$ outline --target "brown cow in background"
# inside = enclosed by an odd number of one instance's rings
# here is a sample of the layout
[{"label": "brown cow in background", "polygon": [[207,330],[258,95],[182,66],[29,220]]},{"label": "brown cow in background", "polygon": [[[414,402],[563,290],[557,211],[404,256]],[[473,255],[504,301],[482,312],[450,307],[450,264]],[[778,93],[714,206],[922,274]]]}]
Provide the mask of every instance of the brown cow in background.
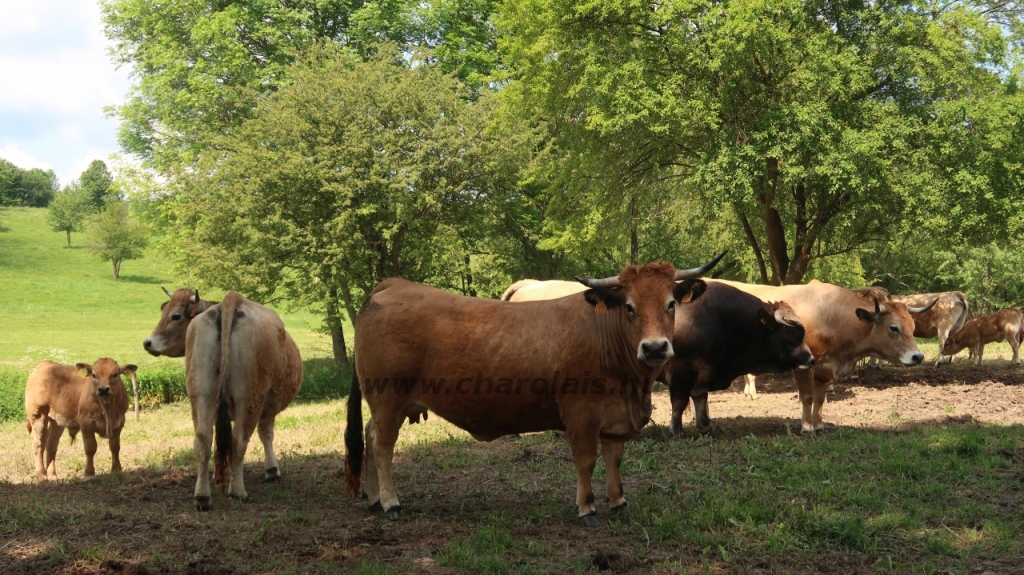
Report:
[{"label": "brown cow in background", "polygon": [[181,288],[172,293],[161,286],[170,299],[161,305],[161,318],[149,337],[143,343],[144,349],[153,356],[181,357],[185,355],[186,330],[195,317],[220,302],[201,300],[198,290]]},{"label": "brown cow in background", "polygon": [[985,344],[999,342],[1004,340],[1008,341],[1013,351],[1011,364],[1016,365],[1020,364],[1019,348],[1024,332],[1024,314],[1019,308],[1010,308],[988,315],[976,317],[966,322],[962,329],[948,338],[942,352],[952,356],[965,348],[969,349],[974,358],[974,366],[980,365]]},{"label": "brown cow in background", "polygon": [[86,458],[85,478],[89,480],[95,475],[94,458],[97,448],[96,435],[108,439],[112,458],[112,472],[121,470],[119,457],[120,435],[128,408],[127,390],[120,376],[126,374],[132,378],[136,406],[139,400],[134,375],[137,367],[133,365],[119,366],[115,360],[102,357],[92,365],[80,363],[73,366],[44,361],[38,364],[27,380],[25,395],[25,405],[28,431],[32,435],[35,460],[35,475],[38,480],[46,478],[56,480],[56,454],[60,438],[67,427],[73,443],[77,432],[82,431]]}]

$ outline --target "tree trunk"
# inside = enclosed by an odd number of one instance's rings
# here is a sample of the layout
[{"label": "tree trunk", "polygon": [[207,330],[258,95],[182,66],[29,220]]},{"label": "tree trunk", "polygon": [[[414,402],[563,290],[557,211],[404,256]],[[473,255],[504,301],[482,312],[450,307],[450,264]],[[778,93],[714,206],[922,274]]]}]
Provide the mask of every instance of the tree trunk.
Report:
[{"label": "tree trunk", "polygon": [[762,251],[750,224],[744,212],[737,203],[736,209],[744,229],[745,233],[754,253],[760,273],[761,283],[766,285],[769,284],[769,280],[766,266]]},{"label": "tree trunk", "polygon": [[[350,319],[354,326],[357,316],[357,311],[354,305],[350,287],[346,277],[342,276],[339,279],[341,291],[341,295],[345,303],[345,307]],[[365,297],[369,297],[368,293]]]},{"label": "tree trunk", "polygon": [[763,206],[770,263],[772,267],[771,285],[782,285],[788,273],[789,267],[789,259],[784,227],[779,212],[774,206],[775,197],[778,190],[780,176],[777,158],[767,158],[766,178],[763,183],[763,187],[759,200]]},{"label": "tree trunk", "polygon": [[326,320],[331,333],[333,357],[337,366],[342,369],[347,369],[349,365],[349,361],[347,355],[347,349],[345,341],[338,303],[338,292],[337,288],[332,286],[329,290],[328,299],[326,306],[326,310],[327,316]]},{"label": "tree trunk", "polygon": [[71,232],[70,230],[66,230],[67,238],[67,248],[70,248],[71,246]]},{"label": "tree trunk", "polygon": [[639,248],[638,229],[639,211],[637,195],[635,193],[630,196],[630,265],[639,265]]},{"label": "tree trunk", "polygon": [[114,259],[113,261],[112,259],[113,269],[113,274],[115,279],[119,279],[120,260],[116,259]]},{"label": "tree trunk", "polygon": [[477,297],[477,293],[473,285],[473,277],[471,269],[469,253],[464,255],[465,283],[465,293],[472,297]]}]

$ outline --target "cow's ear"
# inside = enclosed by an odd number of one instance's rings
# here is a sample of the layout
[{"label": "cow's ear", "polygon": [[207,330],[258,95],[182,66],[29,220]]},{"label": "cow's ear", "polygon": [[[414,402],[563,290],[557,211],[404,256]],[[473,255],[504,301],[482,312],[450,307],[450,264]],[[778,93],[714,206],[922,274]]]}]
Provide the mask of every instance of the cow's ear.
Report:
[{"label": "cow's ear", "polygon": [[160,310],[163,311],[168,304],[169,303],[169,299],[168,301],[163,302],[160,307]]},{"label": "cow's ear", "polygon": [[859,319],[866,322],[871,323],[875,322],[879,316],[867,310],[860,308],[856,308],[856,314]]},{"label": "cow's ear", "polygon": [[779,325],[772,313],[771,313],[763,308],[759,308],[757,313],[758,319],[764,326],[772,330],[776,329]]},{"label": "cow's ear", "polygon": [[75,366],[79,373],[82,377],[86,377],[92,375],[92,370],[91,365],[84,363],[76,363]]},{"label": "cow's ear", "polygon": [[597,312],[603,313],[616,308],[622,306],[624,302],[624,298],[622,297],[620,288],[592,288],[584,291],[584,298],[587,303],[594,307]]},{"label": "cow's ear", "polygon": [[120,366],[120,374],[125,375],[132,376],[136,373],[137,369],[137,365],[129,364],[130,365]]},{"label": "cow's ear", "polygon": [[688,279],[677,283],[673,291],[673,296],[676,301],[682,303],[686,303],[691,302],[699,297],[706,291],[707,287],[706,282],[700,279]]}]

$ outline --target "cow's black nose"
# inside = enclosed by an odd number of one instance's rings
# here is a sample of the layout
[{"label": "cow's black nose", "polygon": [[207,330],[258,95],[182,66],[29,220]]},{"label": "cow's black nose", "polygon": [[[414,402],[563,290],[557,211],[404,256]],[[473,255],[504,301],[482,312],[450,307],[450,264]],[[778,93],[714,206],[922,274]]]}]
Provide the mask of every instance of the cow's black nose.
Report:
[{"label": "cow's black nose", "polygon": [[152,342],[151,339],[145,339],[143,343],[144,348],[148,350],[152,346]]},{"label": "cow's black nose", "polygon": [[914,365],[918,365],[922,363],[924,358],[924,354],[919,352],[919,353],[914,354],[912,357],[912,361]]},{"label": "cow's black nose", "polygon": [[98,387],[98,392],[100,396],[105,396],[110,394],[110,387],[108,386]]},{"label": "cow's black nose", "polygon": [[645,357],[649,359],[661,359],[665,357],[668,350],[669,341],[665,340],[659,340],[661,341],[643,342],[641,346]]}]

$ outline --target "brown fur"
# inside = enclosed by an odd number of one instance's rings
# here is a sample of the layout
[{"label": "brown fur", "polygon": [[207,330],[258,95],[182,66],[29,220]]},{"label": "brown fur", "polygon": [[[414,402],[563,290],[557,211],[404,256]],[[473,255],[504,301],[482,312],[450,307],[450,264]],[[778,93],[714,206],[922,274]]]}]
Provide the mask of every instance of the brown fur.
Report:
[{"label": "brown fur", "polygon": [[[56,479],[56,454],[60,437],[66,427],[73,441],[79,430],[83,433],[86,457],[85,478],[92,478],[95,474],[93,459],[97,448],[95,435],[108,439],[112,457],[112,471],[119,471],[121,467],[119,459],[120,435],[128,408],[128,396],[126,388],[120,376],[124,374],[134,374],[137,368],[133,365],[119,366],[113,359],[101,358],[93,364],[64,365],[48,361],[41,362],[30,375],[26,383],[25,404],[28,431],[32,435],[35,460],[35,475],[37,479]],[[100,395],[100,388],[109,387],[109,395]]]},{"label": "brown fur", "polygon": [[784,301],[790,305],[804,325],[806,342],[815,358],[815,367],[811,370],[793,372],[803,407],[802,428],[804,432],[813,432],[823,427],[820,411],[825,398],[825,390],[835,379],[852,373],[857,361],[863,357],[874,356],[898,363],[911,358],[924,359],[913,339],[914,322],[904,303],[886,302],[880,306],[881,313],[873,321],[862,318],[874,313],[874,300],[869,300],[848,289],[814,280],[805,285],[768,286],[718,280],[709,280],[728,284],[766,301]]},{"label": "brown fur", "polygon": [[[664,263],[628,267],[619,275],[623,287],[595,289],[555,300],[514,304],[460,296],[398,278],[383,281],[372,293],[373,311],[355,318],[356,379],[373,415],[366,426],[366,492],[371,503],[396,518],[400,508],[391,481],[391,461],[400,426],[410,409],[428,408],[483,441],[504,435],[553,429],[567,431],[577,473],[577,503],[580,516],[593,515],[591,474],[601,442],[608,471],[608,493],[613,505],[624,505],[617,465],[624,441],[637,435],[650,418],[652,383],[662,368],[638,359],[640,341],[670,341],[676,312],[689,304],[674,304],[677,311],[668,311],[669,300],[679,301],[685,295],[673,280],[674,267]],[[355,458],[362,441],[356,428],[362,423],[358,405],[350,403],[346,484],[353,494],[358,491],[362,466]],[[384,378],[414,382],[407,392],[390,383],[379,386]],[[426,390],[424,380],[445,378],[444,389]],[[544,390],[530,384],[542,379],[547,383]],[[588,380],[588,392],[581,392],[583,378]],[[557,371],[558,386],[549,389]],[[603,391],[594,388],[599,377]],[[636,313],[627,313],[627,302]]]},{"label": "brown fur", "polygon": [[966,348],[970,350],[974,360],[974,365],[980,365],[985,344],[1007,340],[1013,351],[1012,364],[1016,365],[1020,363],[1019,348],[1024,332],[1024,315],[1019,308],[1009,308],[995,313],[973,318],[966,322],[961,330],[948,338],[942,352],[951,356]]},{"label": "brown fur", "polygon": [[195,445],[198,469],[195,497],[199,509],[210,509],[210,489],[208,471],[211,444],[215,422],[217,439],[216,473],[218,485],[228,485],[228,494],[241,499],[246,497],[241,469],[248,443],[254,430],[258,427],[266,458],[267,479],[274,480],[280,475],[272,444],[274,419],[293,399],[301,385],[303,368],[299,351],[276,312],[245,298],[237,292],[228,292],[222,302],[199,314],[187,328],[185,341],[186,387],[191,405],[196,438]]},{"label": "brown fur", "polygon": [[938,300],[932,308],[926,312],[913,315],[915,326],[914,336],[920,338],[938,338],[940,352],[934,365],[939,365],[943,358],[943,349],[950,336],[961,330],[969,317],[969,308],[967,298],[961,291],[894,296],[892,300],[913,307],[920,307],[928,305],[933,301]]},{"label": "brown fur", "polygon": [[153,356],[183,357],[185,353],[186,332],[188,327],[197,316],[219,302],[199,299],[197,292],[187,288],[180,288],[171,295],[168,301],[164,302],[161,307],[161,317],[151,334],[144,342],[144,349]]}]

